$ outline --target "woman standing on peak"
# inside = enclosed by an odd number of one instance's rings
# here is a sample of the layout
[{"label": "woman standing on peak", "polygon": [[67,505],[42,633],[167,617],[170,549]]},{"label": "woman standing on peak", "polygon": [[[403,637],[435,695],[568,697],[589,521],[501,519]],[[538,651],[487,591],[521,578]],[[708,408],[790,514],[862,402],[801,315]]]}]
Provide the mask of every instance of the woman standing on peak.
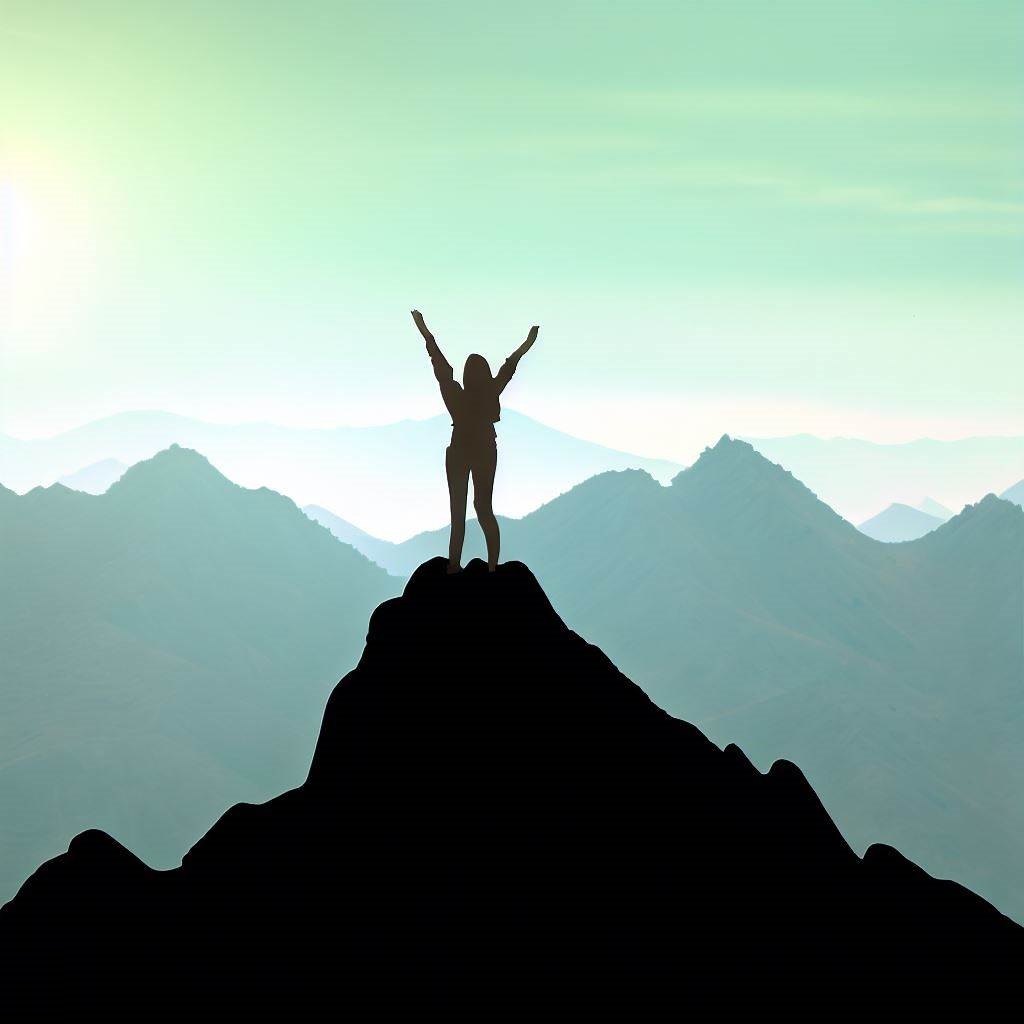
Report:
[{"label": "woman standing on peak", "polygon": [[412,317],[424,340],[444,402],[451,416],[453,427],[451,441],[446,451],[446,473],[450,498],[451,522],[448,573],[460,571],[464,538],[469,475],[473,479],[474,507],[486,540],[489,571],[495,571],[500,545],[499,527],[491,507],[497,455],[494,423],[500,419],[499,396],[510,381],[522,356],[533,346],[540,328],[533,326],[523,344],[507,358],[496,376],[492,376],[488,362],[483,356],[473,353],[466,358],[461,385],[454,380],[453,369],[444,356],[418,310],[412,310]]}]

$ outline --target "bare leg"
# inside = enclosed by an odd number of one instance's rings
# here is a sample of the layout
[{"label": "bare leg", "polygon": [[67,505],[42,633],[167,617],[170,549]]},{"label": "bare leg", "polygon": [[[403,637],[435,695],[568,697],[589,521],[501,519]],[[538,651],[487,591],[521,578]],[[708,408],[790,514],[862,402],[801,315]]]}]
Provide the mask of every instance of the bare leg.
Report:
[{"label": "bare leg", "polygon": [[498,561],[500,546],[500,535],[499,526],[492,508],[492,497],[496,466],[496,447],[491,446],[481,453],[475,454],[472,465],[472,472],[474,492],[474,507],[486,540],[489,572],[495,571]]},{"label": "bare leg", "polygon": [[446,451],[446,472],[450,498],[450,510],[451,520],[448,573],[454,573],[460,570],[465,531],[466,508],[468,491],[469,468],[465,458],[450,446]]}]

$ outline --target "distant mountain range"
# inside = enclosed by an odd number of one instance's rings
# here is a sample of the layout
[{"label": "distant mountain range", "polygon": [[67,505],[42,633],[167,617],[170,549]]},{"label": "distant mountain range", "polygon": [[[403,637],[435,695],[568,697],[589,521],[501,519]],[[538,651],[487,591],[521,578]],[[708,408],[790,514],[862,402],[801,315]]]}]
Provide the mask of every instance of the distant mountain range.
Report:
[{"label": "distant mountain range", "polygon": [[[57,481],[77,489],[100,494],[125,466],[147,458],[174,443],[201,451],[231,479],[248,487],[268,486],[304,505],[317,505],[372,536],[398,541],[445,523],[448,512],[444,489],[443,453],[451,428],[447,416],[380,426],[303,430],[262,423],[212,424],[164,412],[128,412],[102,419],[49,438],[22,440],[0,435],[0,483],[18,492]],[[955,441],[922,440],[891,445],[841,438],[796,437],[748,439],[755,449],[794,473],[823,500],[851,522],[863,522],[892,503],[907,505],[941,518],[1024,477],[1024,438],[971,438]],[[507,409],[498,428],[501,470],[496,483],[495,505],[503,514],[519,518],[593,475],[610,470],[640,468],[666,484],[683,466],[616,450],[572,437]]]},{"label": "distant mountain range", "polygon": [[858,529],[867,536],[882,542],[903,542],[917,539],[937,528],[948,519],[928,514],[920,509],[898,503],[893,503],[880,513],[859,525]]},{"label": "distant mountain range", "polygon": [[[948,508],[959,509],[990,492],[999,493],[1024,475],[1024,437],[979,437],[950,441],[923,439],[901,444],[880,444],[852,438],[823,439],[809,435],[774,438],[746,438],[756,450],[793,473],[830,506],[852,522],[862,522],[894,501],[916,507],[921,494],[931,495]],[[925,513],[936,514],[935,508],[924,508]]]},{"label": "distant mountain range", "polygon": [[[872,1006],[892,1005],[893,995],[929,1010],[953,991],[1012,993],[1024,954],[1024,931],[960,885],[933,879],[891,847],[873,844],[862,859],[852,853],[797,765],[780,759],[761,775],[735,745],[720,751],[693,726],[663,713],[596,648],[566,627],[526,566],[512,561],[490,574],[479,560],[452,577],[439,557],[417,569],[401,596],[374,611],[363,656],[330,695],[306,782],[260,806],[237,804],[213,824],[174,871],[156,872],[110,836],[94,828],[74,838],[67,853],[41,866],[0,914],[8,1001],[99,999],[105,1005],[208,1007],[228,1003],[235,1015],[250,1016],[281,997],[345,1016],[368,996],[376,1009],[406,992],[419,1009],[433,996],[471,993],[475,1016],[489,1019],[518,997],[567,1000],[574,1012],[624,994],[632,1007],[659,1005],[658,995],[693,1006],[717,1000],[756,1018],[775,997],[870,998]],[[225,733],[244,732],[245,721],[223,722]],[[158,793],[151,814],[167,812]]]},{"label": "distant mountain range", "polygon": [[[662,706],[697,723],[718,743],[738,742],[762,768],[781,755],[799,762],[855,849],[880,839],[904,850],[934,874],[956,878],[1024,921],[1024,805],[1018,796],[1024,789],[1024,648],[1024,510],[990,495],[919,540],[895,546],[879,543],[857,531],[786,471],[766,460],[745,443],[724,438],[665,488],[639,470],[599,475],[522,519],[503,521],[503,556],[528,561],[571,626],[595,641]],[[426,558],[446,552],[447,531],[439,530],[396,545],[365,545],[364,550],[392,572],[407,573]],[[482,554],[480,531],[472,522],[467,530],[467,556]]]},{"label": "distant mountain range", "polygon": [[101,497],[55,485],[19,496],[0,488],[0,859],[0,902],[9,897],[41,860],[59,853],[78,830],[98,825],[159,867],[173,866],[217,814],[234,802],[263,799],[303,780],[327,693],[360,655],[369,611],[399,589],[392,577],[308,519],[287,499],[268,490],[250,491],[231,483],[194,452],[175,447],[133,467]]},{"label": "distant mountain range", "polygon": [[[133,465],[174,443],[200,451],[231,480],[248,487],[267,486],[303,504],[319,504],[376,535],[397,540],[446,522],[449,514],[444,474],[444,452],[452,428],[447,416],[371,427],[344,427],[328,430],[300,430],[265,424],[218,425],[161,412],[132,412],[116,415],[49,438],[24,441],[0,435],[0,484],[19,492],[53,482],[104,459]],[[611,469],[640,468],[667,482],[681,467],[674,463],[628,454],[572,437],[506,408],[497,429],[502,468],[495,488],[495,504],[504,514],[520,516],[597,473]]]}]

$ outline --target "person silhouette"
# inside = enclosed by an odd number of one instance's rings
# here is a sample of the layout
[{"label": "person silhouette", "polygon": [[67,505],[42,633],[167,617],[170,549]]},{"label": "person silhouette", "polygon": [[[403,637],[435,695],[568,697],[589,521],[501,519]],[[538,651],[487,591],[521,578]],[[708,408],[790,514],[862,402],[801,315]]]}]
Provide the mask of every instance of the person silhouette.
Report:
[{"label": "person silhouette", "polygon": [[488,568],[492,573],[497,565],[500,546],[500,530],[491,505],[497,457],[495,424],[500,418],[499,396],[512,378],[520,360],[536,341],[540,327],[532,326],[526,339],[505,361],[496,376],[492,376],[489,364],[483,356],[475,353],[468,356],[464,366],[462,386],[455,381],[452,367],[443,354],[419,311],[411,310],[412,317],[424,340],[445,405],[452,419],[452,437],[446,452],[445,462],[451,514],[448,573],[460,572],[464,538],[469,476],[473,479],[475,511],[486,540]]}]

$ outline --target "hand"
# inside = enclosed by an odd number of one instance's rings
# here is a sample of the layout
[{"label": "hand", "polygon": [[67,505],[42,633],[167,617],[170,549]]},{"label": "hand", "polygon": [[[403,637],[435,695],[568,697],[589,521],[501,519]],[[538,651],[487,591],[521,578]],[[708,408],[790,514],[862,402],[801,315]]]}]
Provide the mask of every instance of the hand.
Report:
[{"label": "hand", "polygon": [[535,325],[530,328],[528,336],[529,340],[534,341],[539,333],[539,325]]},{"label": "hand", "polygon": [[413,309],[411,312],[412,317],[417,323],[421,323],[423,321],[423,317],[422,313],[418,310]]}]

